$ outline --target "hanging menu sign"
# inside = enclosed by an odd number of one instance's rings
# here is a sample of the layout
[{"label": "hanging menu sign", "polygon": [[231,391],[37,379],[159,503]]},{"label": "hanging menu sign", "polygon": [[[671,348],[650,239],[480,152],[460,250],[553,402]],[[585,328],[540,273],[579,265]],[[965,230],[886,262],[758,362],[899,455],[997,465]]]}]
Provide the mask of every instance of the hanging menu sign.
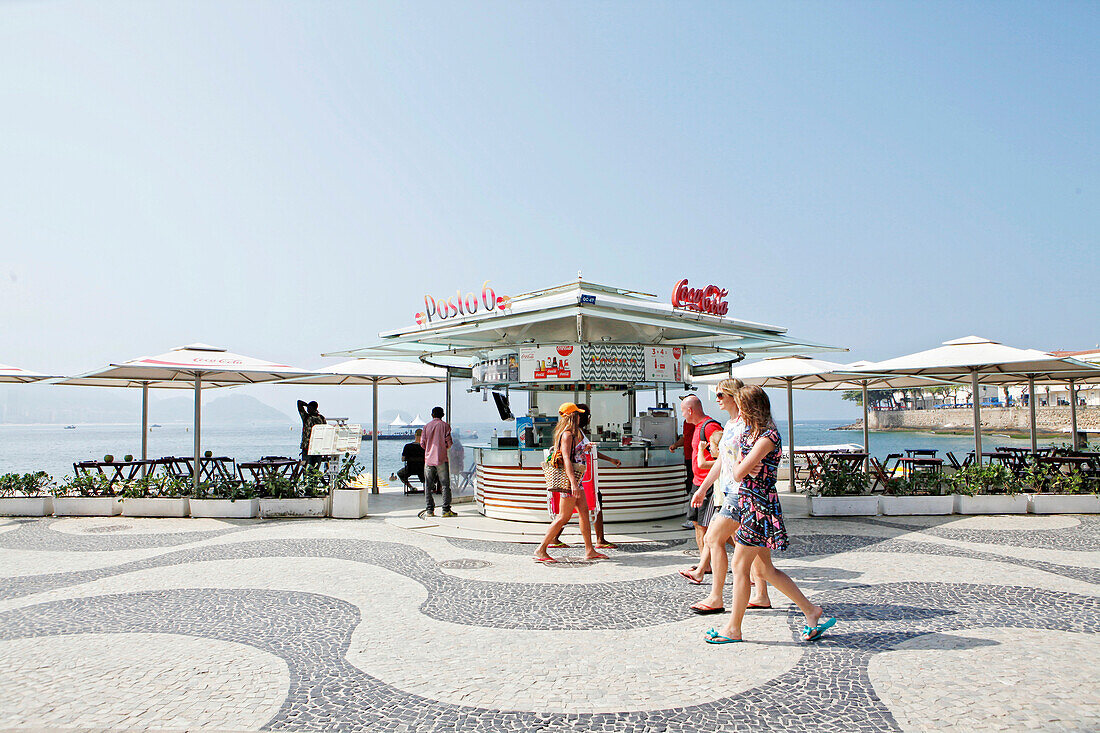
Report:
[{"label": "hanging menu sign", "polygon": [[534,346],[521,348],[519,354],[519,379],[524,382],[556,382],[581,381],[580,372],[578,366],[579,350],[574,343],[552,346]]},{"label": "hanging menu sign", "polygon": [[507,353],[477,362],[471,367],[472,385],[477,386],[484,384],[508,384],[520,381],[519,357],[517,353]]},{"label": "hanging menu sign", "polygon": [[645,381],[668,382],[683,382],[683,371],[682,362],[683,350],[679,347],[644,347],[645,355],[644,375]]}]

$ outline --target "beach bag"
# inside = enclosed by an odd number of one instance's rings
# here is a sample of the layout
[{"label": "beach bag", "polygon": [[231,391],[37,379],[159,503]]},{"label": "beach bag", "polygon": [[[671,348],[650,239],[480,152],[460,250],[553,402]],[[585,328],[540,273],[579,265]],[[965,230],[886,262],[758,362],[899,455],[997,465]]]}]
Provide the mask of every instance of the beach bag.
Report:
[{"label": "beach bag", "polygon": [[[563,463],[555,450],[542,466],[547,491],[551,492],[572,493],[572,486]],[[584,468],[574,465],[574,472],[579,483],[584,474]]]}]

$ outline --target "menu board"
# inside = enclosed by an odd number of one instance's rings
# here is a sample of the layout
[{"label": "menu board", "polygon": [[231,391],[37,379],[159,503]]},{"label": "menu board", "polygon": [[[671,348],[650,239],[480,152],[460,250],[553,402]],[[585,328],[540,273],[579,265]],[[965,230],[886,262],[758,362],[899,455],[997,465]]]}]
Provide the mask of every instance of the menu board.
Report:
[{"label": "menu board", "polygon": [[668,382],[683,382],[683,368],[682,363],[683,349],[679,347],[658,347],[649,346],[644,347],[645,355],[645,363],[644,367],[645,381]]},{"label": "menu board", "polygon": [[519,354],[519,373],[520,381],[527,382],[545,382],[543,383],[581,381],[580,370],[578,369],[579,349],[575,344],[564,344],[553,346],[534,346],[521,348]]},{"label": "menu board", "polygon": [[604,343],[593,344],[584,344],[581,349],[581,366],[582,378],[584,382],[628,383],[645,381],[644,348],[638,345],[623,345]]},{"label": "menu board", "polygon": [[508,384],[520,381],[519,355],[514,352],[496,356],[492,358],[483,360],[473,364],[471,371],[473,386],[485,384]]}]

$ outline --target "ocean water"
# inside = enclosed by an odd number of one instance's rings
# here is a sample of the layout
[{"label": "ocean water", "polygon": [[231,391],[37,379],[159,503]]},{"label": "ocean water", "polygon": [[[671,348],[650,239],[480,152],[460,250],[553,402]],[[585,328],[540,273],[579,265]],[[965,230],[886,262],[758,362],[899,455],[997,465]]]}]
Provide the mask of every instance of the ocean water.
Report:
[{"label": "ocean water", "polygon": [[[0,473],[43,470],[58,478],[72,473],[72,464],[77,461],[101,459],[109,453],[120,459],[127,454],[140,456],[140,426],[136,424],[92,425],[67,429],[61,425],[0,425]],[[244,462],[268,455],[297,457],[299,452],[300,427],[281,425],[259,425],[235,427],[203,426],[202,448],[216,455],[227,455]],[[907,448],[929,448],[938,450],[941,458],[947,450],[961,456],[973,448],[973,437],[968,435],[934,435],[930,433],[871,432],[871,454],[882,458],[891,453],[901,453]],[[830,429],[849,424],[851,420],[806,420],[795,422],[795,448],[850,443],[862,445],[862,432]],[[149,457],[193,454],[193,435],[188,424],[167,424],[149,431]],[[379,441],[379,475],[385,478],[402,466],[400,456],[404,440]],[[464,439],[465,443],[486,442],[494,427],[503,431],[506,426],[502,423],[457,425],[463,432],[477,431],[481,439]],[[1029,440],[983,433],[983,449],[990,450],[999,445],[1028,446]],[[365,439],[359,457],[360,462],[369,468],[371,460],[371,442]],[[1067,438],[1039,439],[1042,444],[1062,444]],[[781,421],[778,425],[786,442],[788,426]],[[466,449],[466,467],[472,465],[472,451]]]}]

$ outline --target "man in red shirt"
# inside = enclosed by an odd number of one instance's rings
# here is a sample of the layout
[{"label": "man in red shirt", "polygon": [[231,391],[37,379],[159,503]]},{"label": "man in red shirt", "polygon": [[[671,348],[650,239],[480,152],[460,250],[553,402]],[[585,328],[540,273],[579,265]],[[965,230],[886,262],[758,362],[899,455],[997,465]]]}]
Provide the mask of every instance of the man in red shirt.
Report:
[{"label": "man in red shirt", "polygon": [[[698,489],[705,479],[718,454],[718,445],[723,433],[721,424],[704,413],[701,401],[696,395],[689,395],[681,400],[681,411],[685,424],[685,447],[689,444],[687,439],[688,425],[692,426],[690,439],[692,491]],[[713,501],[713,489],[709,489],[702,507],[694,508],[689,506],[688,518],[694,525],[698,549],[702,556],[704,533],[716,508]],[[702,573],[708,569],[702,561],[696,572]]]}]

